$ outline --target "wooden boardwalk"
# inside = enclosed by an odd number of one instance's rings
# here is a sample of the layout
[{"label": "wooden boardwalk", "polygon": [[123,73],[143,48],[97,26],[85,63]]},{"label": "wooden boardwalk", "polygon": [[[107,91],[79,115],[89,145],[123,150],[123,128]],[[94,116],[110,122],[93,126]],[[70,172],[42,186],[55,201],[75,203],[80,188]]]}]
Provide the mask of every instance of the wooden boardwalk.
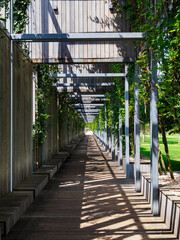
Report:
[{"label": "wooden boardwalk", "polygon": [[87,136],[79,144],[68,160],[64,165],[57,173],[52,180],[45,188],[15,226],[8,236],[1,238],[4,240],[70,240],[121,239],[134,240],[146,239],[176,239],[159,217],[154,217],[151,215],[150,206],[144,199],[140,193],[136,193],[133,184],[125,179],[124,173],[118,169],[117,164],[111,161],[107,154],[100,150],[96,142],[92,136]]}]

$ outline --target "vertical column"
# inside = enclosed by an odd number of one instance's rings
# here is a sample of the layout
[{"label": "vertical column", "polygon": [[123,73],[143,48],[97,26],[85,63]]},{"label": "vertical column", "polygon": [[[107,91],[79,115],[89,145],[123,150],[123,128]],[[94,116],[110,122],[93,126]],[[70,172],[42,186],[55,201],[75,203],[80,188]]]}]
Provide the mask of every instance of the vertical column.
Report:
[{"label": "vertical column", "polygon": [[134,92],[134,127],[134,131],[135,155],[135,164],[134,171],[135,185],[135,189],[138,193],[139,192],[141,191],[140,174],[140,120],[139,122],[140,116],[139,98],[139,84],[138,71],[138,67],[136,64],[135,69],[135,76],[134,81],[135,79]]},{"label": "vertical column", "polygon": [[111,138],[112,132],[112,124],[110,129],[110,126],[109,129],[109,155],[111,153],[112,149],[112,136]]},{"label": "vertical column", "polygon": [[98,131],[98,138],[100,142],[100,120],[99,118]]},{"label": "vertical column", "polygon": [[104,139],[105,151],[107,151],[107,110],[105,105],[105,126]]},{"label": "vertical column", "polygon": [[103,148],[104,142],[104,129],[102,125],[101,134],[101,145]]},{"label": "vertical column", "polygon": [[[29,6],[29,20],[28,33],[32,33],[32,0],[31,0]],[[30,58],[32,58],[32,43],[29,43],[29,46]]]},{"label": "vertical column", "polygon": [[[11,100],[10,98],[11,105],[10,114],[11,118],[10,135],[10,190],[12,193],[13,189],[13,147],[14,149],[13,144],[13,84],[14,80],[13,63],[14,59],[13,48],[13,42],[11,39],[11,52],[10,50],[11,57],[10,55],[11,61]],[[11,0],[10,3],[10,34],[13,34],[13,0]]]},{"label": "vertical column", "polygon": [[115,128],[116,132],[115,133],[115,161],[117,161],[118,151],[118,139],[116,134],[117,130],[117,125]]},{"label": "vertical column", "polygon": [[157,83],[158,85],[157,74],[157,63],[155,57],[155,56],[152,51],[151,54],[151,72],[152,70],[151,77],[151,88],[150,109],[150,139],[151,147],[150,145],[151,155],[151,203],[151,207],[153,215],[159,215],[159,195],[158,174],[158,110],[157,106],[158,98],[158,90]]},{"label": "vertical column", "polygon": [[129,159],[129,83],[127,74],[127,70],[128,66],[126,64],[125,69],[125,75],[126,73],[125,82],[125,152],[126,168],[126,177],[128,180],[130,176]]},{"label": "vertical column", "polygon": [[119,166],[122,171],[123,168],[123,147],[122,132],[122,117],[120,113],[120,105],[119,108],[119,154],[118,156]]},{"label": "vertical column", "polygon": [[109,128],[107,124],[107,152],[109,149]]},{"label": "vertical column", "polygon": [[111,148],[112,160],[114,160],[114,125],[112,122],[112,129],[111,127],[112,132],[111,137]]},{"label": "vertical column", "polygon": [[[6,21],[5,26],[8,32],[10,33],[11,31],[11,1],[9,1],[8,6],[9,11],[9,15]],[[6,10],[7,10],[7,9],[6,8]]]}]

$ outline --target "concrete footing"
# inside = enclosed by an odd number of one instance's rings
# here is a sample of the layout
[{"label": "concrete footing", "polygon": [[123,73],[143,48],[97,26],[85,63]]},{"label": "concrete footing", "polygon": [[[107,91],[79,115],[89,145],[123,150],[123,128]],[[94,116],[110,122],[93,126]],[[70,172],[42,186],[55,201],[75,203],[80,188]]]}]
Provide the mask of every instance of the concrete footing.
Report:
[{"label": "concrete footing", "polygon": [[[169,228],[170,231],[176,235],[177,239],[180,239],[180,197],[175,195],[175,192],[171,191],[166,189],[166,190],[160,188],[159,191],[160,211],[160,217],[162,218],[163,222],[165,222]],[[150,186],[151,182],[150,179],[150,175],[146,173],[145,173],[141,175],[141,184],[142,190],[141,192],[148,202],[150,202]]]},{"label": "concrete footing", "polygon": [[7,234],[8,234],[11,229],[16,223],[22,214],[23,214],[33,201],[34,198],[33,193],[32,191],[25,191],[27,192],[21,191],[14,191],[8,194],[0,200],[0,225],[1,233],[2,235]]},{"label": "concrete footing", "polygon": [[41,175],[33,175],[29,177],[24,181],[20,184],[14,188],[14,191],[33,191],[34,198],[36,198],[38,195],[46,185],[48,182],[48,177],[46,174],[45,176]]},{"label": "concrete footing", "polygon": [[[180,239],[180,196],[176,196],[175,192],[172,191],[166,188],[159,188],[159,192],[160,216],[163,222],[169,227],[169,231],[171,231],[178,238],[176,239]],[[151,196],[150,195],[151,190],[150,169],[150,161],[148,160],[141,160],[140,168],[141,174],[141,192],[145,199],[150,203]],[[134,180],[134,158],[130,158],[130,178]],[[125,159],[123,156],[123,171],[126,172],[126,166]]]}]

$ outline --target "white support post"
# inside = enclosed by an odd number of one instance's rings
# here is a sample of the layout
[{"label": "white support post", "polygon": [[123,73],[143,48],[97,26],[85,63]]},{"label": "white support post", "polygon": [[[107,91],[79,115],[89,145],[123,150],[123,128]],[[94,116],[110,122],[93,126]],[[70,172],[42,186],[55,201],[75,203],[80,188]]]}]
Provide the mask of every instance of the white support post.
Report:
[{"label": "white support post", "polygon": [[158,98],[158,89],[157,68],[157,63],[155,55],[151,51],[151,72],[152,70],[151,79],[151,88],[150,109],[150,139],[151,147],[150,145],[151,155],[151,204],[151,208],[153,215],[159,215],[159,193],[158,172],[158,110],[157,106]]},{"label": "white support post", "polygon": [[119,151],[118,158],[119,166],[122,171],[123,168],[123,146],[122,131],[122,117],[120,113],[120,105],[119,108]]},{"label": "white support post", "polygon": [[109,128],[107,124],[107,150],[105,151],[109,151]]},{"label": "white support post", "polygon": [[134,81],[135,79],[134,92],[134,129],[134,138],[135,156],[134,172],[135,186],[135,190],[138,192],[142,191],[141,190],[140,173],[140,120],[139,122],[140,117],[140,113],[139,98],[139,86],[138,69],[138,65],[136,65],[135,68],[135,74]]},{"label": "white support post", "polygon": [[130,178],[130,174],[129,159],[129,83],[127,74],[127,70],[128,66],[126,64],[125,69],[126,76],[125,79],[125,151],[126,167],[126,178],[128,179]]},{"label": "white support post", "polygon": [[114,129],[114,125],[112,123],[112,127],[111,130],[112,128],[111,141],[111,145],[112,151],[111,149],[112,160],[114,160],[114,157],[115,153],[114,155],[115,151],[114,146],[115,148],[114,143],[114,131],[113,133]]},{"label": "white support post", "polygon": [[99,119],[98,132],[98,137],[100,143],[100,119]]},{"label": "white support post", "polygon": [[11,34],[11,1],[9,1],[8,4],[8,10],[9,10],[8,14],[8,18],[6,20],[5,26],[8,32]]},{"label": "white support post", "polygon": [[104,144],[104,129],[102,125],[101,139],[101,145],[103,148]]},{"label": "white support post", "polygon": [[[31,35],[32,31],[32,0],[31,0],[29,6],[29,20],[28,33],[30,33]],[[29,43],[29,46],[30,58],[32,58],[32,43]]]},{"label": "white support post", "polygon": [[[115,161],[117,161],[118,153],[118,139],[116,135],[116,133],[115,134]],[[115,129],[117,132],[117,127],[116,125]]]},{"label": "white support post", "polygon": [[104,137],[105,151],[107,151],[107,110],[105,105],[105,128]]},{"label": "white support post", "polygon": [[111,143],[112,137],[111,136],[112,132],[112,128],[110,129],[109,127],[109,156],[111,154],[112,148],[112,141]]}]

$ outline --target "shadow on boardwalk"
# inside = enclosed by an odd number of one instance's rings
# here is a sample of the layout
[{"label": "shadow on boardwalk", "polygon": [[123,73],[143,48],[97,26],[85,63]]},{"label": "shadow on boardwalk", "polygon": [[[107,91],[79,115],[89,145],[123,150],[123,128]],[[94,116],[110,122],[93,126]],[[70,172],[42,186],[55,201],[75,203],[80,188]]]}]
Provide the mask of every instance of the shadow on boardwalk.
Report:
[{"label": "shadow on boardwalk", "polygon": [[150,206],[140,193],[135,193],[133,183],[126,180],[123,172],[118,169],[117,164],[111,161],[107,154],[101,151],[96,142],[92,136],[86,136],[73,153],[69,159],[40,194],[28,210],[22,217],[12,230],[10,234],[2,239],[5,240],[15,239],[20,240],[71,240],[120,239],[131,239],[135,240],[146,239],[175,239],[174,235],[169,230],[159,217],[154,217],[151,215]]}]

